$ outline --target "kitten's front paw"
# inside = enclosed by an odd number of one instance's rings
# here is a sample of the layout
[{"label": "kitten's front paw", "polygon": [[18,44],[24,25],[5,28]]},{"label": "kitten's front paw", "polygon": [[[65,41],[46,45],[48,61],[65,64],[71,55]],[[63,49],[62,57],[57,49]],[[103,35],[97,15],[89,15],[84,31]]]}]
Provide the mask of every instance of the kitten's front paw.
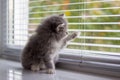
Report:
[{"label": "kitten's front paw", "polygon": [[47,73],[50,74],[54,74],[55,72],[55,70],[53,69],[47,69]]},{"label": "kitten's front paw", "polygon": [[32,65],[31,68],[31,70],[35,72],[40,70],[38,65]]},{"label": "kitten's front paw", "polygon": [[75,32],[72,34],[72,38],[76,38],[79,34],[79,32]]}]

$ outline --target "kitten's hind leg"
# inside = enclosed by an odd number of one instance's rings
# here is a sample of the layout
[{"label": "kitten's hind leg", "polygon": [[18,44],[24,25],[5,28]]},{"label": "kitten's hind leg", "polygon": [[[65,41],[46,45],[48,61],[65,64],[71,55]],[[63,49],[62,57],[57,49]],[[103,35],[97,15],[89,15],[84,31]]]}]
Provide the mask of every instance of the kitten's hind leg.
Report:
[{"label": "kitten's hind leg", "polygon": [[31,66],[31,70],[36,72],[37,71],[41,70],[40,69],[38,64],[32,64]]},{"label": "kitten's hind leg", "polygon": [[45,70],[46,68],[44,61],[41,61],[39,65],[40,70]]}]

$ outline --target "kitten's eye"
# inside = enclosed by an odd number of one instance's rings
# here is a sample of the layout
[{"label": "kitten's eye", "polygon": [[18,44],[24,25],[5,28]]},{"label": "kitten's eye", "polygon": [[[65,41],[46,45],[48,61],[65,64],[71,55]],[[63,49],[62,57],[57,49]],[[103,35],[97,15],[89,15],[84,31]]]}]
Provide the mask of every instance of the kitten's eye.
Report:
[{"label": "kitten's eye", "polygon": [[61,32],[64,31],[64,24],[59,24],[61,25],[58,25],[56,30],[57,32]]},{"label": "kitten's eye", "polygon": [[61,26],[64,27],[65,25],[66,24],[62,23]]},{"label": "kitten's eye", "polygon": [[63,31],[64,29],[65,28],[61,26],[60,28],[59,26],[59,31]]}]

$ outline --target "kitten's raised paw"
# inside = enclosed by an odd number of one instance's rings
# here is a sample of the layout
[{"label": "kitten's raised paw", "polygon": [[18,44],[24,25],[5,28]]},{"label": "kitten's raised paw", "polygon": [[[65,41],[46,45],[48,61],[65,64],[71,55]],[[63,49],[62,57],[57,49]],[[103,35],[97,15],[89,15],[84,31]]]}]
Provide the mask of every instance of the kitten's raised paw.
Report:
[{"label": "kitten's raised paw", "polygon": [[54,74],[55,72],[55,70],[53,69],[47,69],[47,73],[50,74]]},{"label": "kitten's raised paw", "polygon": [[31,68],[31,70],[35,72],[40,70],[38,65],[32,65]]},{"label": "kitten's raised paw", "polygon": [[72,38],[76,38],[79,34],[78,32],[74,32],[72,35]]}]

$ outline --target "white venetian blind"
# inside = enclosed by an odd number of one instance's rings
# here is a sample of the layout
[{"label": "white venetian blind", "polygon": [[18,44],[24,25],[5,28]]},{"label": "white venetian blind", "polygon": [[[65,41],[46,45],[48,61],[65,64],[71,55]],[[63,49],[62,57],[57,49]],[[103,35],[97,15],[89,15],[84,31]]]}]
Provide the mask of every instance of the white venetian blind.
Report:
[{"label": "white venetian blind", "polygon": [[119,53],[120,51],[120,24],[119,20],[120,14],[120,4],[119,6],[120,1],[118,0],[59,0],[61,1],[53,0],[30,0],[29,3],[29,34],[31,34],[34,30],[36,27],[44,17],[49,15],[54,14],[64,13],[67,17],[69,24],[69,30],[70,32],[74,32],[76,31],[81,32],[81,36],[80,36],[73,41],[69,43],[68,48],[73,49],[85,50],[90,51],[98,51]]}]

